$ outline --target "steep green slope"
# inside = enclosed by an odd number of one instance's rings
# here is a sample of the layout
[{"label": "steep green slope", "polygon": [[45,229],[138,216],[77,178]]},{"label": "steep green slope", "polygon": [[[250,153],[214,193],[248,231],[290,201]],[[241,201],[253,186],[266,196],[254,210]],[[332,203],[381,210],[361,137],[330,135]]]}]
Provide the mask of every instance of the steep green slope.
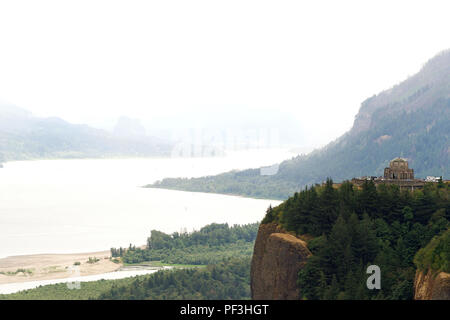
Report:
[{"label": "steep green slope", "polygon": [[164,179],[148,187],[156,187],[183,190],[245,195],[246,196],[284,199],[304,186],[324,181],[327,177],[332,176],[337,181],[365,175],[381,176],[390,159],[400,156],[407,158],[417,177],[424,177],[428,175],[449,177],[450,173],[450,145],[449,141],[450,125],[450,50],[446,50],[432,59],[415,75],[394,87],[364,101],[350,131],[320,150],[282,162],[276,175],[262,176],[259,168],[235,172],[229,172],[217,176],[188,179]]},{"label": "steep green slope", "polygon": [[[450,254],[449,250],[450,184],[426,184],[423,190],[410,191],[406,190],[400,191],[399,187],[394,185],[380,185],[376,187],[372,181],[366,181],[360,189],[347,182],[335,188],[330,179],[324,186],[312,187],[295,194],[283,203],[267,212],[262,224],[274,222],[287,231],[307,240],[307,245],[313,255],[308,260],[305,267],[298,271],[298,286],[301,292],[301,297],[310,300],[390,299],[394,300],[413,299],[414,293],[414,278],[417,266],[421,269],[448,270]],[[369,265],[376,265],[380,267],[382,275],[381,290],[369,290],[366,285],[367,275],[366,270]],[[281,261],[279,271],[284,272]]]},{"label": "steep green slope", "polygon": [[439,272],[443,272],[450,273],[450,229],[441,235],[441,236],[433,238],[430,242],[426,247],[419,250],[414,259],[415,264],[419,270],[425,271],[429,269]]}]

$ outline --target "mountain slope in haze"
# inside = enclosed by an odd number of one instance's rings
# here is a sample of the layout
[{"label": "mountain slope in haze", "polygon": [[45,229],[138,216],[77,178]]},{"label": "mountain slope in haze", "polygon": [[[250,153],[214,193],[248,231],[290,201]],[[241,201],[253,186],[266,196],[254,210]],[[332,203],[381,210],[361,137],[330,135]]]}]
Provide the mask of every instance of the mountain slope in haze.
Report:
[{"label": "mountain slope in haze", "polygon": [[92,158],[127,156],[161,156],[170,154],[171,146],[167,143],[157,139],[145,136],[121,137],[111,134],[106,131],[92,128],[86,125],[74,124],[69,123],[59,118],[42,118],[34,117],[30,112],[12,105],[0,104],[0,161],[20,160],[46,158],[75,158],[94,157]]},{"label": "mountain slope in haze", "polygon": [[266,109],[254,109],[244,106],[226,106],[218,105],[214,106],[189,108],[174,115],[160,116],[156,115],[142,121],[150,135],[161,138],[172,139],[184,144],[201,144],[219,149],[240,150],[263,148],[295,148],[299,146],[307,146],[313,143],[307,133],[293,114],[284,110]]},{"label": "mountain slope in haze", "polygon": [[392,88],[370,98],[363,102],[350,131],[321,149],[304,156],[299,156],[281,163],[275,175],[261,175],[261,169],[253,169],[225,173],[217,176],[188,179],[164,179],[148,187],[156,187],[192,191],[211,192],[243,195],[253,197],[275,198],[284,199],[304,186],[321,182],[330,177],[337,181],[368,175],[378,176],[383,175],[383,170],[393,158],[400,156],[408,159],[410,167],[414,169],[416,177],[424,177],[428,175],[449,177],[450,173],[450,146],[449,142],[450,122],[450,50],[446,50],[428,61],[418,73]]}]

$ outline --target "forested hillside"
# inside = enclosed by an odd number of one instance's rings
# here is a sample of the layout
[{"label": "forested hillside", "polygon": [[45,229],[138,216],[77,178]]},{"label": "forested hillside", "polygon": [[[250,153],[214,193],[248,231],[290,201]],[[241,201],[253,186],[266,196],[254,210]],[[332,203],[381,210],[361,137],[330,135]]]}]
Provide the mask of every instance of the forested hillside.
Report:
[{"label": "forested hillside", "polygon": [[[448,259],[450,255],[449,231],[450,209],[450,186],[443,183],[427,184],[423,190],[409,191],[400,191],[396,185],[380,185],[376,188],[372,181],[367,181],[360,190],[348,182],[343,183],[338,189],[334,188],[332,181],[328,180],[325,186],[312,187],[295,194],[279,206],[269,210],[262,223],[274,222],[286,229],[307,240],[307,245],[313,255],[309,258],[305,267],[298,273],[298,285],[303,299],[395,299],[414,299],[414,277],[417,269],[424,269],[430,267],[438,271],[448,270]],[[382,273],[382,290],[368,290],[366,286],[366,268],[370,265],[378,265]]]},{"label": "forested hillside", "polygon": [[112,257],[120,257],[124,263],[136,263],[154,261],[158,261],[164,264],[174,264],[207,265],[203,268],[192,268],[170,271],[161,271],[147,278],[138,279],[125,285],[112,286],[109,290],[100,295],[98,299],[232,299],[250,299],[250,261],[259,224],[236,225],[220,224],[213,223],[191,233],[174,233],[169,235],[159,231],[152,230],[145,249],[137,248],[133,246],[126,248],[111,248]]},{"label": "forested hillside", "polygon": [[260,169],[252,169],[236,172],[229,172],[216,176],[188,179],[165,179],[149,186],[161,188],[244,195],[254,197],[285,199],[305,186],[321,182],[332,176],[337,182],[360,176],[383,176],[383,170],[392,159],[400,156],[408,159],[410,167],[414,169],[416,177],[424,178],[428,175],[450,177],[450,50],[446,50],[426,63],[420,72],[394,87],[368,99],[363,102],[351,130],[322,149],[282,162],[277,173],[271,176],[261,175]]},{"label": "forested hillside", "polygon": [[[430,269],[448,271],[449,244],[450,196],[450,185],[442,183],[427,184],[423,190],[409,191],[400,191],[397,186],[375,185],[369,180],[360,189],[347,182],[336,188],[330,179],[324,186],[314,186],[297,193],[275,208],[269,207],[262,223],[276,223],[286,230],[306,240],[308,248],[313,254],[297,276],[303,299],[413,299],[413,283],[416,270]],[[113,257],[120,257],[127,263],[158,261],[164,264],[177,263],[207,265],[201,268],[188,268],[159,272],[152,275],[117,281],[100,281],[84,286],[82,291],[73,294],[65,285],[48,286],[10,295],[0,296],[0,299],[30,299],[38,297],[44,299],[150,299],[250,299],[250,261],[258,224],[231,227],[226,224],[211,224],[196,232],[166,234],[153,230],[148,240],[147,247],[142,249],[131,246],[127,248],[112,248]],[[371,291],[365,287],[367,277],[366,268],[372,264],[378,265],[382,271],[382,289]]]},{"label": "forested hillside", "polygon": [[66,284],[49,285],[8,295],[0,295],[0,300],[7,299],[42,299],[46,300],[65,299],[250,299],[250,261],[259,223],[244,225],[210,224],[197,231],[189,233],[174,233],[170,235],[154,230],[149,238],[145,250],[131,245],[127,248],[111,248],[112,259],[121,259],[126,265],[144,262],[158,265],[179,264],[172,270],[165,270],[149,275],[117,280],[103,280],[81,284],[81,290],[69,290]]}]

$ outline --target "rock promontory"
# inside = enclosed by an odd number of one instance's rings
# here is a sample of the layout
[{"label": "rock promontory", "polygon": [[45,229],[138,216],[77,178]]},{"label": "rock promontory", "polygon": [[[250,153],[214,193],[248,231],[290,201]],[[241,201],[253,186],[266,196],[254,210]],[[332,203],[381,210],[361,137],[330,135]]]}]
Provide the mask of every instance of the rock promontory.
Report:
[{"label": "rock promontory", "polygon": [[415,277],[414,286],[415,290],[414,295],[414,300],[450,300],[450,274],[443,272],[433,272],[432,270],[428,270],[428,272],[418,270]]},{"label": "rock promontory", "polygon": [[297,277],[299,270],[305,266],[307,259],[312,255],[307,247],[306,242],[288,233],[275,223],[269,223],[260,225],[255,245],[251,268],[251,290],[253,299],[264,300],[293,300],[300,299],[301,295],[300,289],[297,285]]}]

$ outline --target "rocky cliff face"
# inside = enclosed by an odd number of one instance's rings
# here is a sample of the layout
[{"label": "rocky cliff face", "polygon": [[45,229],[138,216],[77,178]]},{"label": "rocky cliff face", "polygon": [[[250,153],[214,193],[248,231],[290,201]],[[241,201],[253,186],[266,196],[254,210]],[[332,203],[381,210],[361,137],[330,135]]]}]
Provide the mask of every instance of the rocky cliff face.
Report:
[{"label": "rocky cliff face", "polygon": [[261,224],[258,233],[255,245],[251,268],[251,290],[253,299],[270,300],[292,300],[299,299],[301,295],[300,289],[297,286],[297,275],[299,270],[305,265],[308,258],[311,254],[307,247],[305,242],[287,233],[275,223]]},{"label": "rocky cliff face", "polygon": [[430,270],[426,273],[418,270],[416,273],[415,282],[414,284],[415,290],[414,300],[450,300],[450,274],[442,272],[436,274]]}]

